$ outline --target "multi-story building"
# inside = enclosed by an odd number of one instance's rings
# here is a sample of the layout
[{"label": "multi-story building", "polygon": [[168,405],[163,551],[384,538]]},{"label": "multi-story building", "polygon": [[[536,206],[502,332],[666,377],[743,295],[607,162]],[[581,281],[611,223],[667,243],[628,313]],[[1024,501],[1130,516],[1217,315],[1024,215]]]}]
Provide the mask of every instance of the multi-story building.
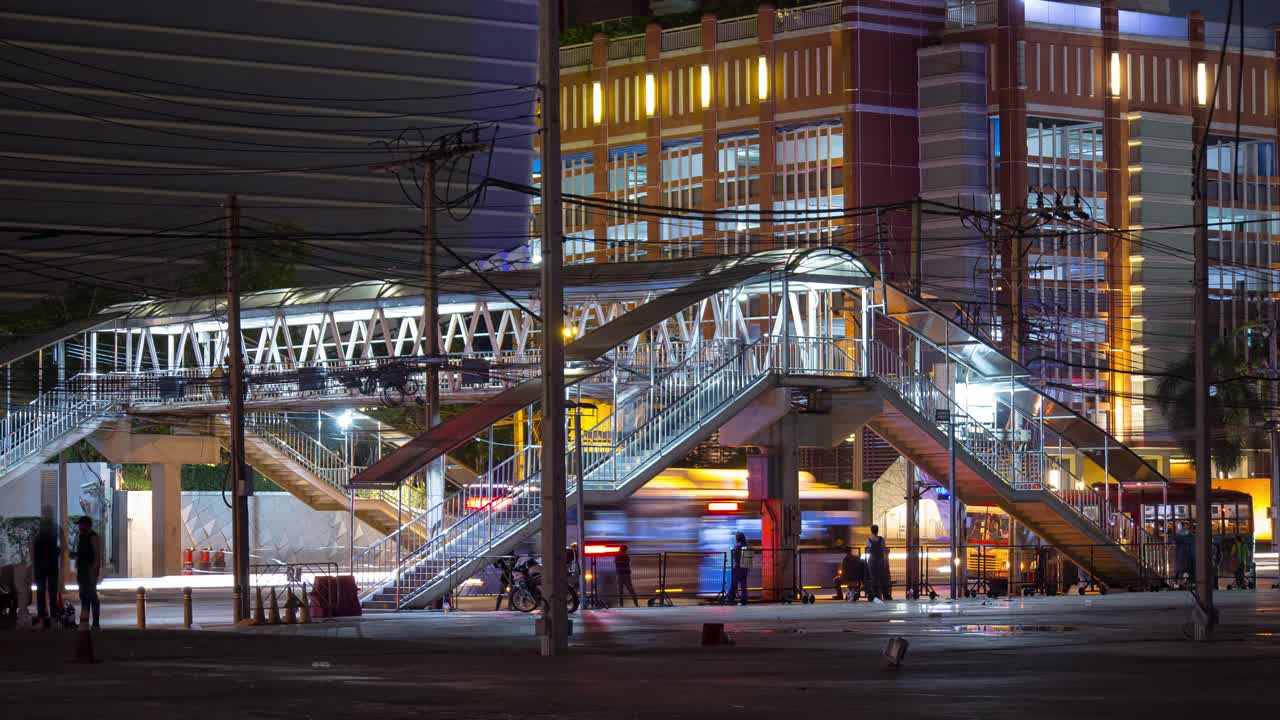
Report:
[{"label": "multi-story building", "polygon": [[[1159,373],[1187,353],[1192,332],[1192,174],[1197,141],[1207,141],[1212,303],[1218,333],[1274,326],[1279,261],[1275,145],[1280,120],[1280,66],[1273,32],[1245,27],[1243,61],[1234,27],[1230,53],[1219,53],[1227,27],[1198,16],[1172,17],[1163,3],[1081,4],[1043,0],[847,0],[727,18],[704,15],[700,24],[666,29],[652,23],[642,36],[605,38],[561,49],[565,192],[701,211],[753,211],[667,218],[566,206],[567,256],[574,261],[596,262],[735,253],[777,246],[844,245],[903,280],[908,272],[908,212],[861,210],[920,197],[947,205],[1002,213],[1004,224],[960,223],[953,217],[925,214],[921,292],[957,306],[957,315],[1013,350],[1076,407],[1146,454],[1167,476],[1188,477],[1190,467],[1153,397]],[[1216,470],[1253,493],[1259,513],[1267,504],[1264,454],[1255,451],[1241,467]]]},{"label": "multi-story building", "polygon": [[566,249],[571,259],[601,261],[738,253],[782,245],[850,244],[870,249],[890,225],[902,225],[902,216],[847,216],[845,209],[908,200],[918,191],[915,52],[945,20],[943,8],[895,0],[874,3],[828,2],[783,11],[764,5],[755,15],[719,19],[707,13],[700,24],[663,29],[652,23],[643,35],[610,39],[598,34],[592,43],[561,49],[565,191],[697,211],[742,210],[705,221],[692,216],[673,219],[571,209],[566,212],[565,229],[577,240]]},{"label": "multi-story building", "polygon": [[[1186,478],[1192,469],[1177,440],[1183,431],[1161,415],[1157,394],[1158,377],[1190,352],[1193,329],[1194,168],[1203,143],[1206,170],[1211,322],[1218,336],[1235,336],[1243,353],[1258,353],[1257,337],[1276,328],[1280,220],[1277,216],[1276,141],[1280,118],[1277,89],[1280,68],[1273,31],[1206,21],[1198,12],[1181,17],[1117,9],[1114,0],[1096,6],[1044,0],[949,1],[942,43],[921,51],[921,139],[923,195],[962,204],[965,195],[1009,214],[1063,197],[1066,212],[1051,213],[1021,245],[1022,259],[1012,257],[1013,243],[1001,243],[986,271],[997,302],[1013,307],[1012,282],[1018,261],[1022,263],[1021,355],[1047,383],[1058,385],[1068,400],[1144,454],[1169,477]],[[1240,467],[1213,469],[1221,483],[1252,492],[1259,517],[1268,503],[1266,453],[1251,450]],[[1008,314],[995,312],[994,333],[1001,333]]]},{"label": "multi-story building", "polygon": [[[298,282],[331,283],[414,272],[422,253],[414,237],[424,214],[415,205],[421,173],[400,167],[401,180],[373,166],[413,156],[438,136],[479,122],[495,152],[476,163],[486,174],[528,183],[535,126],[537,3],[506,1],[464,4],[434,0],[342,3],[232,0],[221,3],[39,1],[13,0],[0,9],[0,154],[0,247],[6,254],[0,273],[0,297],[13,302],[45,296],[71,281],[115,289],[171,288],[175,278],[202,266],[222,229],[222,205],[227,193],[238,193],[246,227],[283,223],[303,229],[315,249]],[[463,253],[484,257],[522,243],[529,216],[526,197],[494,190],[473,213],[437,211],[441,234]],[[438,195],[457,198],[475,183],[461,169],[440,176]],[[179,227],[191,238],[150,236],[158,230]],[[352,253],[352,238],[360,238],[361,250]]]}]

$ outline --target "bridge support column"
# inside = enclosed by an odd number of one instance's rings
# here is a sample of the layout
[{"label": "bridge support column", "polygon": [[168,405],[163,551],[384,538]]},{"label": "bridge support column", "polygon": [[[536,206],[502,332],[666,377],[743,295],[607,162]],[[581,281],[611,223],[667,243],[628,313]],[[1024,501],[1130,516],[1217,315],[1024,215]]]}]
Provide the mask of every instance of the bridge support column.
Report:
[{"label": "bridge support column", "polygon": [[799,446],[797,440],[797,419],[795,413],[788,413],[767,430],[769,445],[763,447],[764,454],[748,457],[748,477],[749,499],[761,501],[762,527],[762,551],[761,556],[763,597],[767,601],[777,601],[799,589],[798,554],[801,520],[799,501]]},{"label": "bridge support column", "polygon": [[152,576],[179,575],[181,571],[182,533],[181,500],[181,477],[182,463],[156,463],[149,466],[152,496]]}]

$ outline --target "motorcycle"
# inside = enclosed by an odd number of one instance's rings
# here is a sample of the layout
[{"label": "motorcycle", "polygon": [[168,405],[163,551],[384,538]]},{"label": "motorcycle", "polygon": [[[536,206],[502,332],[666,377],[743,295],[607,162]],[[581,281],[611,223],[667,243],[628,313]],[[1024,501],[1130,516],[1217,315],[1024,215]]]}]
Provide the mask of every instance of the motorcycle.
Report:
[{"label": "motorcycle", "polygon": [[[546,603],[541,591],[541,564],[532,557],[514,565],[510,594],[510,604],[517,610],[527,613],[536,610]],[[580,604],[580,599],[577,592],[577,577],[571,574],[568,579],[568,591],[567,604],[569,613],[576,612]]]}]

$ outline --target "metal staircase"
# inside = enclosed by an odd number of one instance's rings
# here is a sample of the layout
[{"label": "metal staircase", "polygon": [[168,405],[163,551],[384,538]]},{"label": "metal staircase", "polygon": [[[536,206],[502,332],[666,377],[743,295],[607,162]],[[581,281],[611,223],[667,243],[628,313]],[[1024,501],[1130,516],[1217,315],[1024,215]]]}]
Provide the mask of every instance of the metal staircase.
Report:
[{"label": "metal staircase", "polygon": [[[353,500],[347,492],[351,477],[364,468],[351,465],[345,458],[325,446],[310,434],[302,430],[283,413],[253,413],[246,416],[246,460],[249,465],[316,511],[350,511]],[[403,508],[398,508],[395,494],[377,490],[359,490],[354,497],[355,516],[383,534],[395,533],[401,525]],[[214,431],[220,442],[227,443],[230,429],[226,416],[214,416]],[[416,514],[419,510],[410,508],[408,515]]]},{"label": "metal staircase", "polygon": [[[720,427],[728,419],[786,375],[855,377],[854,341],[803,337],[784,343],[763,341],[744,347],[729,343],[710,343],[699,356],[664,372],[655,383],[636,392],[596,426],[610,428],[585,430],[581,437],[584,472],[569,464],[568,494],[572,498],[583,484],[593,502],[607,502],[630,494]],[[422,512],[399,532],[414,530],[419,539],[391,535],[357,557],[356,571],[368,608],[425,607],[536,532],[541,514],[540,469],[537,448],[528,446],[437,506]],[[577,442],[569,443],[567,458],[578,456]]]},{"label": "metal staircase", "polygon": [[112,403],[109,398],[100,397],[85,388],[78,378],[73,378],[61,386],[41,393],[29,403],[11,410],[0,422],[0,486],[44,463],[48,458],[91,434],[108,418]]},{"label": "metal staircase", "polygon": [[948,442],[954,442],[957,465],[955,494],[967,504],[999,506],[1088,571],[1114,586],[1142,586],[1167,575],[1167,549],[1148,535],[1124,513],[1106,513],[1103,498],[1046,450],[1038,422],[1013,412],[1007,425],[999,431],[974,417],[928,377],[912,370],[907,362],[887,346],[877,343],[869,355],[869,372],[885,399],[885,410],[870,422],[871,427],[933,478],[949,477]]}]

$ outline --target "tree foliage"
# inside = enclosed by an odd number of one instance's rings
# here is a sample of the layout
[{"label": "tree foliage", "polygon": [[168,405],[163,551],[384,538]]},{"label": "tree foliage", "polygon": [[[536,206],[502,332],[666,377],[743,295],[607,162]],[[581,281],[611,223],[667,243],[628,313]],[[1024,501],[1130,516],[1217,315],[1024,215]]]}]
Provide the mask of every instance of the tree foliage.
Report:
[{"label": "tree foliage", "polygon": [[[274,223],[260,227],[245,226],[241,234],[240,251],[238,255],[239,285],[242,293],[271,289],[289,287],[295,283],[297,266],[308,258],[307,248],[298,241],[298,237],[306,233],[301,226],[290,223]],[[193,296],[219,295],[226,292],[226,246],[220,246],[217,250],[207,255],[200,267],[180,280],[178,288],[184,295]]]},{"label": "tree foliage", "polygon": [[[1210,453],[1213,466],[1221,472],[1230,472],[1239,464],[1265,416],[1263,399],[1256,382],[1245,379],[1249,374],[1249,365],[1238,336],[1227,336],[1211,344],[1209,356],[1209,375],[1211,379],[1210,418]],[[1194,355],[1188,355],[1169,368],[1166,375],[1160,379],[1157,388],[1159,404],[1171,428],[1177,433],[1180,445],[1189,457],[1195,458],[1195,429]]]}]

